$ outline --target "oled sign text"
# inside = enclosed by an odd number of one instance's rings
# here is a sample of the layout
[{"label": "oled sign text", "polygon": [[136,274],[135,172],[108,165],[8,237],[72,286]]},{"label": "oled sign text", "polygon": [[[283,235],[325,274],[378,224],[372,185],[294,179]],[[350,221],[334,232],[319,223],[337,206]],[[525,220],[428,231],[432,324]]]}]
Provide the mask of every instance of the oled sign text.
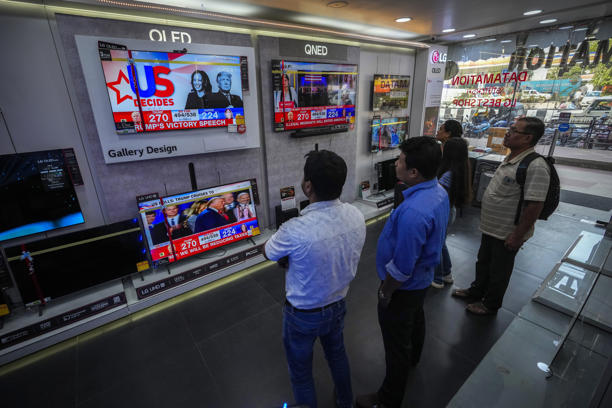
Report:
[{"label": "oled sign text", "polygon": [[174,31],[169,31],[170,35],[168,37],[165,30],[151,29],[149,32],[149,37],[151,41],[162,42],[160,41],[167,42],[169,37],[171,42],[191,43],[191,38],[190,34],[186,32]]}]

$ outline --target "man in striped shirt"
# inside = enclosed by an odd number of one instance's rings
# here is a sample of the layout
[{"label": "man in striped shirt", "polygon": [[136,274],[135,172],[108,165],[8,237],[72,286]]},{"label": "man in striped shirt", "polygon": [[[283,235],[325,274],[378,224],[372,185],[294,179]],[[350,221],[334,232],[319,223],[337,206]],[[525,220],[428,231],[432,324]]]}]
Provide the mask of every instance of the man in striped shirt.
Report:
[{"label": "man in striped shirt", "polygon": [[514,223],[522,189],[515,179],[520,162],[527,156],[535,151],[534,147],[545,131],[544,123],[536,117],[524,117],[516,121],[509,129],[504,138],[504,145],[510,149],[510,153],[497,169],[485,192],[482,200],[480,229],[482,233],[481,245],[477,256],[475,279],[469,288],[453,290],[453,296],[475,301],[467,306],[466,310],[479,315],[495,314],[502,305],[503,298],[508,285],[513,268],[515,256],[523,243],[533,235],[535,222],[543,208],[550,181],[550,170],[545,160],[540,157],[532,161],[527,169],[524,187],[524,201],[518,224]]}]

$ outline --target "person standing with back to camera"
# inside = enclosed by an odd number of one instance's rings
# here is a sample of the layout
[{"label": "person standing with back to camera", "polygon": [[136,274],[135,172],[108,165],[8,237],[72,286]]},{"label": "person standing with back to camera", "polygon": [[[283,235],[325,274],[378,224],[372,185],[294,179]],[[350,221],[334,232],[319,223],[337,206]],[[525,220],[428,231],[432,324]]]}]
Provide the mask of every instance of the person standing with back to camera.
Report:
[{"label": "person standing with back to camera", "polygon": [[295,403],[313,408],[318,408],[312,371],[313,347],[315,340],[319,338],[330,368],[336,392],[336,406],[340,408],[352,408],[353,400],[349,364],[344,345],[343,336],[344,319],[346,312],[345,297],[348,292],[350,282],[355,278],[366,231],[364,216],[357,208],[339,200],[347,173],[346,163],[341,157],[331,151],[324,150],[307,153],[302,184],[302,190],[310,202],[299,217],[285,221],[265,245],[265,255],[268,259],[279,261],[288,256],[288,269],[286,275],[286,300],[283,310],[283,338]]}]

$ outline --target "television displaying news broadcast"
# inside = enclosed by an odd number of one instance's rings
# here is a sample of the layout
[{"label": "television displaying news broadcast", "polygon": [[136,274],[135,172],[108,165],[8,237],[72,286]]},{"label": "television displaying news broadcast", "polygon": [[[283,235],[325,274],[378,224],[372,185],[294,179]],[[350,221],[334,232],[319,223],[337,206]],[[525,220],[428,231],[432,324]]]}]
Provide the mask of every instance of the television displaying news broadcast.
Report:
[{"label": "television displaying news broadcast", "polygon": [[339,124],[354,123],[355,119],[355,102],[358,74],[356,65],[323,63],[319,62],[301,62],[281,60],[273,60],[272,65],[274,100],[274,131],[282,131]]},{"label": "television displaying news broadcast", "polygon": [[99,52],[117,133],[124,134],[157,131],[217,127],[243,123],[244,118],[240,63],[240,56],[227,56],[139,51],[129,50],[122,46],[99,42]]},{"label": "television displaying news broadcast", "polygon": [[407,117],[394,117],[381,119],[379,118],[372,119],[371,124],[371,152],[390,149],[398,147],[405,139],[408,132],[408,127],[409,121]]},{"label": "television displaying news broadcast", "polygon": [[139,202],[139,212],[152,261],[157,262],[164,260],[172,262],[261,234],[253,200],[253,194],[250,180]]}]

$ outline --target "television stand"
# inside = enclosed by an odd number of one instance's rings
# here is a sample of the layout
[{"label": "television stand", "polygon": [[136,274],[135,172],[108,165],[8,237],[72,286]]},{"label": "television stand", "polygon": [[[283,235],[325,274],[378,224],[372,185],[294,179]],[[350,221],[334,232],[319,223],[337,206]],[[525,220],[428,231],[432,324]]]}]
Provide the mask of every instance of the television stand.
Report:
[{"label": "television stand", "polygon": [[253,237],[250,237],[246,239],[250,242],[251,242],[253,246],[256,246],[257,245],[256,242]]}]

